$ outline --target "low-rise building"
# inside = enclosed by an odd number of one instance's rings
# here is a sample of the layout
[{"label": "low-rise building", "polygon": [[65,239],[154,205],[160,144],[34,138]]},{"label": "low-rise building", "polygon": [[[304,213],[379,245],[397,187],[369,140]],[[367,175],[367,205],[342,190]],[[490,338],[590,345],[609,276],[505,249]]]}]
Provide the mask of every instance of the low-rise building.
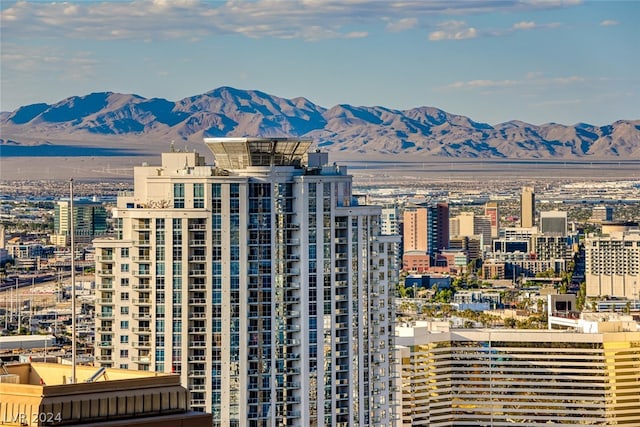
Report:
[{"label": "low-rise building", "polygon": [[49,363],[19,363],[0,366],[0,425],[12,426],[74,425],[93,426],[208,427],[212,425],[211,414],[190,411],[188,404],[188,392],[180,383],[180,376],[118,369],[76,366],[77,381],[72,382],[72,366]]}]

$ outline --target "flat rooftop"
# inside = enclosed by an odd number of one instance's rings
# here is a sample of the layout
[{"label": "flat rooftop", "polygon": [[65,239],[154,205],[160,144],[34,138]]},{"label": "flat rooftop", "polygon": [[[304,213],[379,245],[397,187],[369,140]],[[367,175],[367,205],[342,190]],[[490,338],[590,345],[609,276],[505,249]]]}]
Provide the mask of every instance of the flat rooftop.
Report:
[{"label": "flat rooftop", "polygon": [[72,366],[52,363],[17,363],[0,366],[0,425],[33,426],[51,424],[103,426],[187,426],[192,427],[211,426],[212,418],[210,414],[190,411],[188,401],[188,391],[180,385],[179,375],[77,365],[76,370],[77,382],[71,383]]}]

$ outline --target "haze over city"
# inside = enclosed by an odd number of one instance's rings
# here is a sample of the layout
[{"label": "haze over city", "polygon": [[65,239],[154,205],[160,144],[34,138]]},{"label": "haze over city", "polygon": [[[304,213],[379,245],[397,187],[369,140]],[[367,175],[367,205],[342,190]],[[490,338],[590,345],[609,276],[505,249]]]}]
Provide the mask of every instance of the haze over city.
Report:
[{"label": "haze over city", "polygon": [[640,3],[561,1],[537,2],[416,2],[323,1],[289,2],[257,1],[252,2],[148,1],[78,2],[3,2],[1,6],[2,40],[2,66],[0,110],[9,112],[23,105],[42,102],[53,103],[67,97],[103,90],[176,100],[226,85],[247,89],[257,89],[291,98],[302,96],[327,107],[343,103],[404,109],[427,105],[492,124],[516,119],[535,124],[554,122],[569,124],[584,122],[599,125],[638,117],[639,57],[636,44],[640,36],[637,20],[640,15]]}]

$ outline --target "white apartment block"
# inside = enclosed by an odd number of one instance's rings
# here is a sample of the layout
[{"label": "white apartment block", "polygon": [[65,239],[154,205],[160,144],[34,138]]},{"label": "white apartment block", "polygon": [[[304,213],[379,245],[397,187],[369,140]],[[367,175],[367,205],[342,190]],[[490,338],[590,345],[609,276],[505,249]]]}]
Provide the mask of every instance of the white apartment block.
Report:
[{"label": "white apartment block", "polygon": [[117,226],[117,238],[95,240],[97,303],[96,359],[102,366],[178,373],[189,391],[191,408],[213,413],[214,426],[388,426],[393,420],[394,289],[397,278],[393,249],[399,237],[382,235],[380,228],[381,207],[355,205],[351,192],[352,178],[342,166],[329,166],[327,153],[307,153],[312,141],[277,138],[212,138],[204,140],[215,156],[215,165],[206,165],[203,157],[194,152],[163,152],[161,165],[135,167],[133,193],[120,195],[113,213]]},{"label": "white apartment block", "polygon": [[640,230],[613,232],[609,235],[599,236],[590,236],[585,239],[585,269],[586,291],[587,296],[610,296],[623,297],[634,300],[638,300],[640,289]]},{"label": "white apartment block", "polygon": [[438,332],[431,326],[420,324],[414,327],[398,327],[396,341],[400,363],[399,368],[402,383],[398,398],[401,402],[401,418],[396,425],[440,427],[463,426],[517,426],[580,425],[603,426],[618,425],[637,426],[640,419],[640,332],[597,332],[593,333],[539,330],[481,329],[451,329],[441,324]]}]

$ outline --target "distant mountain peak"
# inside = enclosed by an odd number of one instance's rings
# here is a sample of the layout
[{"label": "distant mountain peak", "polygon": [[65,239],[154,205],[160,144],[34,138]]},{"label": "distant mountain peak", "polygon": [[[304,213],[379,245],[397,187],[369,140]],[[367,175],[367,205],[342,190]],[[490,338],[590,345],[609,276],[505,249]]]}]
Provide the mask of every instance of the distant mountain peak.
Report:
[{"label": "distant mountain peak", "polygon": [[179,140],[201,142],[202,136],[286,136],[312,138],[324,150],[359,153],[410,154],[425,156],[478,158],[524,158],[547,159],[618,158],[640,159],[640,120],[619,120],[609,125],[598,127],[583,122],[572,126],[552,123],[537,126],[516,119],[492,126],[430,106],[401,110],[380,106],[369,107],[341,104],[328,108],[322,107],[303,97],[288,99],[268,94],[259,90],[245,90],[223,85],[199,95],[191,96],[175,102],[160,98],[145,98],[139,95],[108,92],[98,92],[66,98],[52,105],[40,103],[23,106],[12,112],[2,112],[0,118],[4,141],[19,143],[26,134],[33,140],[63,139],[70,136],[97,135],[117,135],[124,139],[149,138],[159,141]]}]

